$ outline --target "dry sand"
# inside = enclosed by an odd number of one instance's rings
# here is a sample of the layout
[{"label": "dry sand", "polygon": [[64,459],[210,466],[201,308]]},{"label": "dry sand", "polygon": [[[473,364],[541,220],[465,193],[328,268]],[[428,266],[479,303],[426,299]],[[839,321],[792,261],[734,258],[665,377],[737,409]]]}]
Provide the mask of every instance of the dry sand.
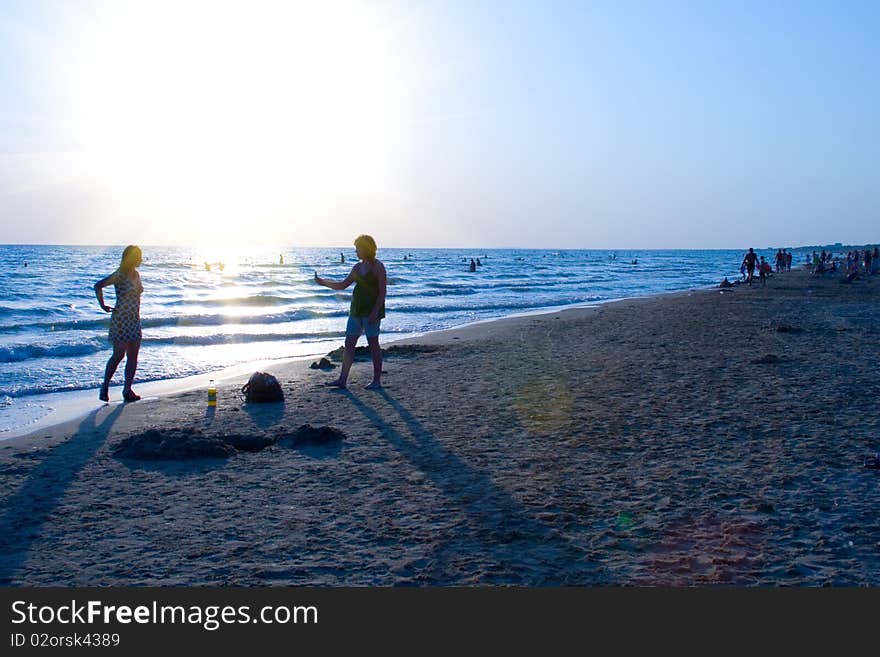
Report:
[{"label": "dry sand", "polygon": [[[273,372],[284,384],[286,404],[244,406],[232,385],[220,390],[217,411],[208,412],[204,390],[102,409],[79,421],[0,444],[0,584],[20,586],[243,585],[873,585],[880,583],[880,470],[864,468],[864,457],[880,450],[880,369],[880,278],[846,284],[797,271],[772,277],[766,288],[741,286],[610,303],[601,307],[504,320],[430,335],[412,342],[435,350],[397,348],[385,361],[385,391],[365,391],[371,364],[356,362],[349,392],[322,387],[338,373],[312,370],[300,361]],[[111,451],[121,440],[147,430],[200,429],[205,436],[243,435],[276,438],[306,424],[337,427],[347,435],[341,442],[293,447],[288,441],[222,458],[162,461],[122,460]]]}]

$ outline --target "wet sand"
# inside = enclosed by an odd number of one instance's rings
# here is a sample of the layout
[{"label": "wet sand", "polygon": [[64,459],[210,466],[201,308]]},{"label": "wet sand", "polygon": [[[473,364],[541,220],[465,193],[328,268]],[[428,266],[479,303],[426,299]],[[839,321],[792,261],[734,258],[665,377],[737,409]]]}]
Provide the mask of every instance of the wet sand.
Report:
[{"label": "wet sand", "polygon": [[[217,410],[207,409],[204,390],[133,403],[108,405],[78,421],[0,443],[0,584],[17,586],[338,585],[526,585],[847,586],[880,585],[880,470],[864,467],[864,457],[880,451],[880,278],[846,284],[796,271],[771,277],[766,288],[740,286],[639,299],[474,325],[395,344],[386,357],[383,392],[362,390],[370,378],[370,362],[356,362],[349,392],[324,388],[335,375],[295,361],[271,370],[284,384],[285,404],[244,405],[236,392],[246,377],[220,388]],[[118,458],[113,448],[148,429],[195,433],[206,438],[265,437],[270,446],[223,457],[153,461]],[[336,427],[346,438],[318,444],[297,444],[289,437],[304,424]]]}]

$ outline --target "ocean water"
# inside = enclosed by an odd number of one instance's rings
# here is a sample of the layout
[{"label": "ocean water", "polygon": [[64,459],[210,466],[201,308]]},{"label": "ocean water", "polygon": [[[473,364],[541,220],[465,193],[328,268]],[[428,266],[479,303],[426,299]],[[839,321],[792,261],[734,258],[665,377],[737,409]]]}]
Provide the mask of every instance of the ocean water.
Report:
[{"label": "ocean water", "polygon": [[[314,271],[327,278],[343,279],[356,259],[353,247],[220,253],[169,247],[144,247],[144,262],[139,269],[144,287],[141,308],[143,339],[136,382],[182,378],[252,361],[324,354],[342,344],[351,290],[333,291],[313,283]],[[742,250],[675,251],[527,250],[488,250],[478,249],[379,249],[388,273],[387,316],[382,325],[383,342],[512,314],[716,285],[725,276],[738,279]],[[99,309],[93,290],[93,283],[117,269],[122,247],[4,245],[0,247],[0,434],[4,429],[4,416],[33,396],[99,387],[110,348],[107,338],[109,315]],[[475,273],[468,271],[471,257],[482,262]],[[114,305],[113,287],[104,289],[108,305]],[[795,250],[793,263],[800,264],[806,255]],[[121,383],[123,362],[113,383]],[[772,258],[771,250],[758,253]]]}]

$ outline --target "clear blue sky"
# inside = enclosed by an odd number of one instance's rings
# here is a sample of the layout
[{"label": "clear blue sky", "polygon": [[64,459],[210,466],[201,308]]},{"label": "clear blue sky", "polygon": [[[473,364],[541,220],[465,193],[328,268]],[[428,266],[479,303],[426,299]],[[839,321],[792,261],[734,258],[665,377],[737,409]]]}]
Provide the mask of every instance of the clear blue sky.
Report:
[{"label": "clear blue sky", "polygon": [[288,245],[347,245],[356,233],[371,232],[382,246],[448,246],[580,248],[730,248],[878,242],[880,197],[880,2],[479,2],[315,3],[316,11],[291,9],[291,3],[38,2],[3,0],[0,11],[0,243],[193,243],[210,231],[235,243],[254,241]]}]

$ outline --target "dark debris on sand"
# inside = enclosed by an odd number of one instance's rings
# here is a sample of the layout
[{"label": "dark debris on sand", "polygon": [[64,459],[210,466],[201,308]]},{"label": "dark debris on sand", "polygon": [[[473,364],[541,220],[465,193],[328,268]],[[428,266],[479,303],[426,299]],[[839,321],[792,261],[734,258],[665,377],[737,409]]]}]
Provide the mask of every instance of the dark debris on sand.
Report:
[{"label": "dark debris on sand", "polygon": [[142,433],[129,436],[113,447],[112,452],[116,458],[142,460],[179,460],[210,457],[215,458],[223,458],[236,454],[236,449],[231,444],[217,437],[203,435],[198,429],[190,428],[180,429],[149,429]]},{"label": "dark debris on sand", "polygon": [[289,433],[284,433],[279,436],[277,440],[277,444],[286,446],[297,447],[303,445],[324,445],[330,443],[335,443],[343,440],[347,437],[342,431],[331,426],[325,426],[315,427],[309,424],[300,426],[296,431]]},{"label": "dark debris on sand", "polygon": [[239,451],[252,452],[258,452],[274,444],[276,439],[267,435],[258,434],[254,435],[234,435],[227,435],[221,436],[219,438]]},{"label": "dark debris on sand", "polygon": [[112,447],[111,452],[116,458],[146,461],[164,461],[206,458],[226,458],[241,452],[259,452],[277,443],[287,447],[298,447],[308,445],[318,445],[337,444],[347,437],[343,432],[332,426],[315,427],[306,423],[294,431],[284,430],[274,435],[260,433],[250,434],[228,434],[206,435],[199,429],[192,427],[165,429],[154,428],[127,437]]},{"label": "dark debris on sand", "polygon": [[123,459],[146,460],[181,460],[201,458],[223,458],[231,456],[240,451],[249,452],[261,451],[275,442],[274,438],[262,434],[248,435],[229,434],[205,435],[198,429],[189,427],[178,429],[149,429],[142,433],[132,435],[122,440],[111,449],[114,456]]},{"label": "dark debris on sand", "polygon": [[[406,356],[410,356],[441,351],[444,347],[437,345],[424,345],[415,344],[411,345],[393,345],[382,350],[382,358]],[[355,361],[369,361],[371,356],[369,347],[360,346],[355,348]],[[340,347],[326,354],[331,361],[342,362],[344,347]]]}]

